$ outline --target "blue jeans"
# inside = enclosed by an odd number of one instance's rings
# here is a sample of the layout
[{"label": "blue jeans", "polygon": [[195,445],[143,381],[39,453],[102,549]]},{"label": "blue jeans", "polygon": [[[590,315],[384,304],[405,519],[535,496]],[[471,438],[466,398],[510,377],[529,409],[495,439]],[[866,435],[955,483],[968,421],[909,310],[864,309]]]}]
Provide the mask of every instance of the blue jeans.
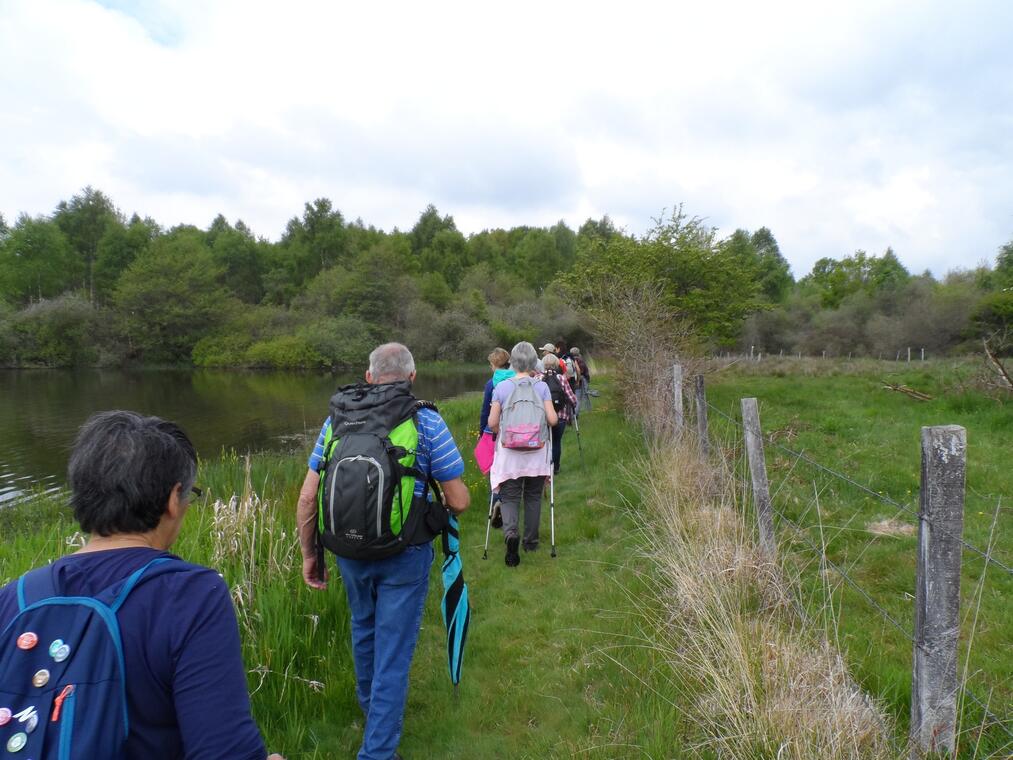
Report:
[{"label": "blue jeans", "polygon": [[411,662],[418,637],[434,554],[432,544],[410,546],[400,554],[379,561],[364,561],[336,558],[346,590],[351,614],[351,630],[357,685],[356,694],[366,719],[363,741],[357,760],[392,760],[401,736]]}]

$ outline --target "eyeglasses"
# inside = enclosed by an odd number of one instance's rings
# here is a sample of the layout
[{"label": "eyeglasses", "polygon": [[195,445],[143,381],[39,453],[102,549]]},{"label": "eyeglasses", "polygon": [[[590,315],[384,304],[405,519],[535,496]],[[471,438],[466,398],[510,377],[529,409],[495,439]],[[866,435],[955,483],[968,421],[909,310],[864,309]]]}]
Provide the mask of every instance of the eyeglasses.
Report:
[{"label": "eyeglasses", "polygon": [[191,493],[198,498],[201,498],[203,495],[203,489],[196,486],[191,486]]}]

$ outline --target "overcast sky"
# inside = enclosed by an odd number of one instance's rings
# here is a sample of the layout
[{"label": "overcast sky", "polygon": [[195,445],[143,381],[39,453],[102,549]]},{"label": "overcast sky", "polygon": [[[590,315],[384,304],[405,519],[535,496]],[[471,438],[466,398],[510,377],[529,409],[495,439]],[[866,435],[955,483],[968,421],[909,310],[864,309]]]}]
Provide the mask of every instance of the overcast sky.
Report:
[{"label": "overcast sky", "polygon": [[220,212],[274,241],[307,200],[328,196],[345,215],[385,228],[410,228],[428,202],[454,217],[463,233],[521,224],[550,225],[562,218],[573,227],[604,214],[636,234],[678,202],[727,234],[737,228],[770,227],[798,277],[822,256],[841,257],[859,249],[878,254],[891,245],[909,270],[940,273],[989,261],[1013,231],[1013,2],[704,2],[358,2],[219,2],[215,0],[0,0],[0,210],[11,223],[18,213],[45,214],[89,184],[107,193],[125,214],[136,211],[168,226],[183,222],[205,227]]}]

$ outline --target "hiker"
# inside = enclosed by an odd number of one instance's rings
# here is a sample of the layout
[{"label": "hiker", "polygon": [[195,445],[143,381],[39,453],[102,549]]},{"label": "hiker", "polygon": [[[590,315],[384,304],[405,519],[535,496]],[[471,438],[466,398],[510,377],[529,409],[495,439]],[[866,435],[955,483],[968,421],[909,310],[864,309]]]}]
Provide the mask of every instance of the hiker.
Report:
[{"label": "hiker", "polygon": [[[197,457],[191,441],[175,423],[126,411],[108,411],[93,415],[81,428],[71,451],[68,473],[73,515],[89,538],[84,547],[45,566],[0,589],[0,630],[10,629],[0,654],[0,708],[7,709],[3,739],[8,752],[36,758],[64,755],[90,758],[122,757],[132,760],[218,760],[222,758],[282,760],[279,754],[268,755],[251,711],[238,627],[229,587],[216,571],[183,561],[168,551],[178,536],[196,489]],[[34,605],[51,596],[80,598],[75,605],[65,599]],[[118,636],[107,626],[114,613],[119,626]]]},{"label": "hiker", "polygon": [[575,389],[578,398],[580,402],[577,406],[578,411],[582,411],[585,406],[589,406],[589,386],[591,378],[591,374],[589,368],[578,347],[571,347],[570,354],[577,367],[579,380]]},{"label": "hiker", "polygon": [[490,476],[492,489],[499,488],[504,537],[506,546],[505,563],[511,567],[519,565],[519,535],[520,503],[524,502],[524,525],[523,548],[527,551],[535,551],[538,545],[542,494],[545,478],[552,473],[551,447],[547,446],[548,428],[557,424],[558,416],[553,406],[549,389],[545,382],[535,377],[537,355],[531,342],[519,342],[511,350],[511,366],[517,375],[499,383],[494,390],[488,424],[497,433],[496,450]]},{"label": "hiker", "polygon": [[309,467],[298,499],[297,516],[305,584],[314,589],[327,588],[327,573],[318,540],[336,555],[350,610],[357,699],[366,719],[363,738],[358,760],[390,760],[397,755],[408,688],[409,670],[418,637],[434,554],[432,540],[446,526],[447,512],[433,500],[428,488],[430,477],[441,485],[446,507],[458,515],[469,506],[469,493],[462,479],[464,464],[446,423],[432,405],[422,406],[409,392],[417,374],[411,352],[399,343],[387,343],[371,352],[364,384],[344,386],[331,398],[331,410],[309,460]]},{"label": "hiker", "polygon": [[554,474],[558,474],[560,470],[562,447],[562,438],[567,424],[577,405],[577,399],[566,376],[561,370],[560,361],[555,355],[549,354],[543,360],[545,368],[542,379],[548,386],[553,405],[558,417],[558,423],[551,429],[552,447],[552,461]]},{"label": "hiker", "polygon": [[578,387],[580,377],[579,368],[572,355],[572,349],[568,351],[564,341],[560,338],[557,342],[557,350],[556,354],[560,361],[561,371],[565,372],[567,378],[570,382],[572,388]]},{"label": "hiker", "polygon": [[492,433],[488,426],[489,411],[491,406],[493,390],[501,381],[514,375],[514,371],[510,367],[510,354],[505,349],[497,347],[487,357],[493,376],[486,382],[480,416],[479,434]]},{"label": "hiker", "polygon": [[544,357],[550,354],[556,354],[557,350],[556,345],[550,342],[548,342],[537,350],[542,354],[542,357],[537,359],[536,364],[535,371],[538,375],[544,372]]}]

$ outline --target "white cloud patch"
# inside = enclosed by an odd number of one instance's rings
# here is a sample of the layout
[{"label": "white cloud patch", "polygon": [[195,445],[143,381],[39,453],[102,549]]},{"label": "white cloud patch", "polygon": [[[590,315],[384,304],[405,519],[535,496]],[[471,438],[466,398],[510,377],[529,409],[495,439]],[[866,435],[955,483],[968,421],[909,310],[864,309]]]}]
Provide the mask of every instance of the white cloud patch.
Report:
[{"label": "white cloud patch", "polygon": [[307,200],[326,195],[348,216],[386,227],[407,228],[430,201],[468,232],[501,225],[571,223],[608,213],[620,224],[641,232],[665,208],[680,202],[726,232],[770,226],[799,276],[818,258],[893,247],[910,270],[942,272],[991,258],[1013,229],[1013,55],[1007,41],[1013,6],[1001,1],[962,4],[887,2],[664,5],[653,3],[396,3],[374,4],[89,0],[0,0],[0,140],[0,212],[45,213],[89,183],[107,192],[128,212],[136,210],[166,224],[207,224],[218,212],[244,220],[258,233],[275,239]]}]

